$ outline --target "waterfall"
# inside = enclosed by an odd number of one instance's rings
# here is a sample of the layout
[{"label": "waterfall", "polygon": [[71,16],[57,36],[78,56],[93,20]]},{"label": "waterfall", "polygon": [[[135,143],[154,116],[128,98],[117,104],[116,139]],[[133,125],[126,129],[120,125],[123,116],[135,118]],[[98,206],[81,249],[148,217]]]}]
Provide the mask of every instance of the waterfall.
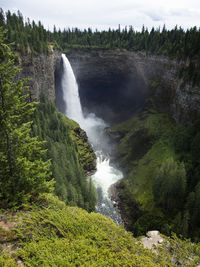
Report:
[{"label": "waterfall", "polygon": [[109,144],[105,137],[104,130],[108,125],[101,118],[97,118],[95,114],[90,114],[86,116],[83,115],[79,94],[78,87],[71,65],[66,56],[62,53],[63,65],[63,72],[62,83],[63,99],[66,106],[65,115],[79,123],[81,128],[85,130],[88,136],[89,141],[93,147],[95,151],[97,158],[97,169],[96,173],[92,177],[93,181],[96,187],[98,195],[98,203],[95,211],[108,216],[112,218],[116,223],[121,224],[122,222],[119,212],[114,203],[110,200],[109,193],[110,186],[115,183],[122,178],[122,173],[114,167],[110,165],[110,160],[108,154],[109,148]]},{"label": "waterfall", "polygon": [[78,87],[72,68],[69,61],[66,56],[62,53],[63,67],[64,68],[62,80],[63,95],[63,99],[66,105],[65,114],[65,115],[81,124],[82,124],[84,120],[79,96]]}]

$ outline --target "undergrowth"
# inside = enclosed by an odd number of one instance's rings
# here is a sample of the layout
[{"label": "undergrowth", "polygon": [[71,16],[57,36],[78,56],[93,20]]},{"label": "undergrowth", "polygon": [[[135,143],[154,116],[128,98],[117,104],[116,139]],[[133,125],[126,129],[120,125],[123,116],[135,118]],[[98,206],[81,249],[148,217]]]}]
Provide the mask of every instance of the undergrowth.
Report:
[{"label": "undergrowth", "polygon": [[[167,240],[165,247],[159,249],[159,254],[144,248],[138,240],[134,238],[131,233],[127,232],[121,227],[117,226],[111,219],[99,214],[94,213],[90,213],[77,207],[71,207],[67,206],[57,198],[50,194],[41,196],[37,204],[24,207],[24,210],[16,212],[6,211],[1,211],[2,219],[13,226],[4,231],[1,225],[1,243],[0,266],[19,266],[19,264],[26,266],[151,266],[175,266],[180,261],[188,263],[184,266],[192,266],[199,261],[199,245],[194,245],[188,241],[182,241],[176,238]],[[187,249],[190,249],[190,254],[192,259],[188,260],[188,254]],[[172,250],[177,259],[175,263],[172,255]],[[176,252],[180,249],[181,253]]]},{"label": "undergrowth", "polygon": [[[122,227],[118,227],[112,220],[99,214],[91,213],[76,207],[71,207],[67,206],[56,198],[50,195],[40,200],[40,207],[36,206],[27,207],[26,210],[15,213],[16,216],[7,214],[7,218],[13,223],[14,227],[9,230],[4,232],[4,237],[1,243],[17,244],[17,248],[12,253],[8,249],[2,251],[0,258],[0,266],[15,266],[18,259],[26,266],[136,266],[138,263],[141,266],[160,266],[157,255],[145,249],[132,237],[131,233],[126,232]],[[15,222],[12,222],[12,218],[15,218]]]},{"label": "undergrowth", "polygon": [[116,131],[121,138],[116,154],[116,158],[124,172],[124,178],[118,186],[121,211],[126,223],[126,227],[136,235],[140,235],[151,229],[156,229],[169,236],[173,231],[186,237],[191,237],[194,241],[199,241],[199,220],[200,210],[199,206],[200,186],[200,170],[199,166],[200,150],[200,123],[198,122],[190,126],[178,125],[166,114],[160,113],[153,107],[138,114],[129,120],[113,127],[112,131]]}]

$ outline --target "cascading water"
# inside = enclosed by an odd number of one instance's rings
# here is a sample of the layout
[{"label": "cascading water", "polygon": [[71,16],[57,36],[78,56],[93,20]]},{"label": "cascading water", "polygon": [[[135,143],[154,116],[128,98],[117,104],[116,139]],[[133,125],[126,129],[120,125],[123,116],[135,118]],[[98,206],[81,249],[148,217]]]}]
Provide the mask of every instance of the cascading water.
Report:
[{"label": "cascading water", "polygon": [[108,153],[107,154],[109,145],[106,139],[104,134],[104,130],[108,125],[101,119],[97,117],[93,114],[89,114],[85,118],[83,114],[79,96],[78,87],[72,68],[66,56],[62,53],[63,65],[62,89],[63,91],[63,99],[66,105],[65,115],[79,123],[80,127],[84,129],[88,136],[89,140],[93,147],[95,151],[97,158],[97,169],[96,173],[92,177],[93,181],[97,189],[98,197],[98,203],[95,211],[108,216],[112,218],[116,223],[121,224],[122,222],[118,209],[114,207],[114,203],[110,200],[109,195],[109,189],[111,185],[115,183],[122,178],[122,173],[118,170],[110,165],[110,161]]},{"label": "cascading water", "polygon": [[63,68],[64,68],[62,80],[63,98],[66,105],[65,115],[79,123],[83,123],[84,119],[80,102],[78,87],[72,68],[67,58],[64,54],[62,54],[63,64]]}]

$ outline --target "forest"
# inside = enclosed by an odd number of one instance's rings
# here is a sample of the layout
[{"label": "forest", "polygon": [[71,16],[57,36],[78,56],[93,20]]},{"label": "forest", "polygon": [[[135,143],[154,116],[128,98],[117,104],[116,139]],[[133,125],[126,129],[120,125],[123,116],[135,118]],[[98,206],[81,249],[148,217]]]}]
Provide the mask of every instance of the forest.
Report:
[{"label": "forest", "polygon": [[[55,194],[62,200],[69,205],[81,207],[89,211],[94,211],[96,202],[96,192],[93,184],[91,180],[87,181],[83,166],[82,167],[78,149],[76,144],[81,141],[80,138],[74,142],[72,135],[75,129],[79,127],[76,123],[67,118],[57,110],[56,106],[51,102],[46,100],[44,95],[41,95],[40,102],[37,106],[32,118],[33,119],[32,130],[33,136],[37,136],[41,141],[46,139],[47,158],[50,158],[52,163],[51,166],[52,176],[55,177]],[[82,142],[82,146],[88,146]],[[84,159],[87,163],[87,158]]]},{"label": "forest", "polygon": [[117,30],[111,29],[101,31],[97,30],[93,31],[90,28],[83,30],[76,28],[71,28],[67,27],[62,31],[54,26],[54,30],[52,32],[45,29],[40,21],[37,23],[28,19],[24,22],[23,15],[19,12],[16,14],[8,11],[5,14],[1,8],[0,13],[0,26],[7,31],[7,43],[13,43],[14,49],[24,54],[30,53],[34,54],[41,53],[49,53],[52,46],[56,49],[66,52],[72,49],[124,49],[132,51],[143,51],[147,54],[158,54],[167,56],[188,62],[186,65],[180,69],[179,73],[180,77],[184,77],[185,81],[191,81],[195,84],[200,82],[200,67],[199,63],[200,55],[200,29],[195,26],[195,27],[185,30],[177,26],[171,30],[167,30],[164,24],[162,29],[160,28],[147,29],[144,25],[140,31],[135,31],[133,26],[126,27],[121,29],[120,24]]},{"label": "forest", "polygon": [[[23,16],[19,11],[16,15],[8,10],[5,14],[1,8],[0,15],[0,26],[4,33],[1,32],[0,39],[1,78],[0,141],[1,146],[0,159],[0,176],[3,177],[0,182],[0,200],[3,208],[17,206],[21,206],[29,200],[36,199],[40,193],[55,191],[59,198],[69,205],[76,205],[90,211],[95,211],[96,195],[92,182],[86,178],[74,137],[72,133],[75,126],[56,110],[55,105],[49,102],[42,95],[39,104],[27,102],[28,97],[23,93],[26,88],[26,81],[15,81],[15,76],[20,71],[16,67],[17,57],[10,48],[22,55],[30,54],[32,56],[42,53],[51,53],[52,48],[66,52],[72,49],[124,49],[132,51],[141,51],[147,54],[159,54],[187,62],[178,74],[186,81],[191,81],[194,85],[198,85],[200,81],[200,29],[196,27],[184,31],[180,26],[168,31],[165,27],[149,30],[144,27],[138,32],[131,26],[121,29],[120,24],[117,30],[110,29],[103,31],[89,29],[81,30],[77,28],[60,30],[55,27],[52,32],[45,29],[41,22],[36,23],[27,19],[25,22]],[[133,164],[135,170],[128,170],[126,179],[120,186],[119,191],[128,207],[127,214],[129,215],[135,207],[134,190],[132,190],[137,182],[131,179],[137,175],[144,180],[148,177],[150,182],[152,202],[159,212],[153,218],[151,213],[144,213],[137,221],[130,220],[130,230],[137,235],[143,234],[147,229],[144,227],[150,227],[162,224],[161,230],[169,235],[173,231],[198,241],[199,231],[200,184],[199,179],[200,171],[199,166],[200,136],[199,122],[190,126],[176,126],[164,116],[152,111],[142,123],[138,118],[115,127],[117,131],[125,131],[117,156],[122,165]],[[150,148],[142,156],[137,158],[137,144],[133,142],[135,136],[140,136],[138,143],[143,144],[150,142]],[[149,201],[141,194],[141,202],[145,203]],[[144,162],[154,162],[151,168]],[[135,157],[131,148],[135,149]],[[162,194],[159,192],[162,187]]]},{"label": "forest", "polygon": [[200,149],[200,125],[199,121],[192,125],[185,126],[181,125],[176,125],[170,116],[159,112],[154,105],[154,108],[147,109],[141,113],[126,121],[111,128],[115,132],[120,133],[122,137],[119,146],[117,150],[116,157],[121,166],[125,171],[125,178],[118,186],[119,194],[121,198],[121,212],[125,214],[127,228],[137,236],[143,234],[150,229],[159,229],[163,234],[170,235],[174,232],[185,237],[190,237],[199,242],[199,238],[200,190],[200,171],[199,167]]},{"label": "forest", "polygon": [[[124,171],[125,178],[116,186],[121,200],[120,207],[122,214],[126,219],[125,226],[132,232],[127,232],[122,226],[118,227],[110,218],[93,212],[97,201],[96,191],[91,179],[85,177],[88,170],[95,170],[95,155],[87,141],[86,135],[76,122],[69,119],[59,112],[54,104],[41,93],[39,102],[30,102],[27,83],[28,79],[18,80],[18,55],[23,56],[28,55],[32,58],[43,53],[50,54],[54,50],[65,52],[73,50],[124,49],[135,52],[140,51],[146,55],[153,54],[166,56],[186,63],[179,70],[179,76],[197,86],[200,82],[200,29],[196,27],[186,30],[179,27],[167,31],[166,27],[147,29],[144,25],[141,31],[135,31],[133,26],[103,31],[88,29],[83,30],[66,27],[63,31],[54,27],[53,31],[46,30],[41,22],[25,20],[20,12],[14,13],[0,9],[0,16],[0,266],[144,266],[198,266],[200,262],[200,244],[181,237],[188,237],[199,243],[200,229],[200,123],[185,125],[178,125],[166,114],[161,114],[157,109],[154,102],[148,99],[151,104],[147,104],[144,109],[128,120],[112,127],[112,131],[120,135],[120,140],[114,158]],[[145,249],[138,238],[132,237],[142,235],[151,229],[159,229],[163,235],[164,241],[156,251]],[[181,236],[180,240],[173,232]]]},{"label": "forest", "polygon": [[[0,57],[1,61],[0,70],[0,97],[1,101],[0,108],[0,145],[1,149],[0,154],[0,208],[22,207],[26,203],[31,200],[37,199],[38,195],[45,192],[53,192],[69,205],[77,205],[89,211],[94,211],[96,202],[96,193],[91,180],[86,179],[86,175],[84,169],[80,162],[80,152],[76,143],[73,139],[72,132],[79,126],[67,118],[59,112],[54,104],[45,100],[45,97],[41,95],[40,103],[34,102],[29,103],[29,95],[25,93],[26,87],[27,79],[15,81],[20,69],[15,66],[16,60],[16,56],[12,51],[9,46],[3,43],[5,33],[1,31],[0,36],[1,40],[0,45]],[[90,161],[96,160],[93,156]]]}]

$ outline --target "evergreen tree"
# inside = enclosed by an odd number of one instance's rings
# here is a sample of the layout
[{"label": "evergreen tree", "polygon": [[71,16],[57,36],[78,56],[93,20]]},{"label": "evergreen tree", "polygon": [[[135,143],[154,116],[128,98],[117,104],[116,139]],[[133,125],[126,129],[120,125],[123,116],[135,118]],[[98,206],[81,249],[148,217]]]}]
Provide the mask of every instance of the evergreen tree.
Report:
[{"label": "evergreen tree", "polygon": [[[0,26],[3,26],[7,31],[7,42],[15,42],[15,49],[23,54],[32,53],[32,54],[43,53],[49,53],[49,42],[54,43],[54,49],[60,49],[64,51],[71,49],[112,49],[121,48],[133,51],[145,51],[146,53],[161,54],[183,60],[184,64],[181,65],[179,75],[183,77],[185,82],[190,81],[195,85],[200,83],[199,59],[200,55],[200,48],[199,44],[200,40],[200,28],[194,27],[185,32],[180,26],[168,31],[164,25],[162,30],[153,28],[149,31],[144,25],[140,32],[136,31],[132,27],[121,29],[120,24],[118,30],[110,29],[107,31],[92,31],[91,28],[81,30],[77,28],[58,30],[55,25],[52,32],[45,30],[40,21],[36,24],[33,20],[31,23],[29,19],[24,23],[22,14],[18,11],[17,14],[7,11],[5,15],[2,9],[0,9]],[[188,59],[190,63],[187,66]]]},{"label": "evergreen tree", "polygon": [[[32,129],[35,136],[39,136],[40,140],[47,140],[46,146],[48,150],[48,157],[52,159],[52,164],[51,168],[55,182],[55,194],[69,205],[77,205],[90,211],[94,211],[96,202],[96,191],[91,180],[88,181],[85,174],[79,157],[77,144],[75,140],[73,142],[72,136],[77,126],[70,120],[66,118],[63,114],[59,113],[55,105],[51,102],[47,101],[44,95],[40,95],[40,101],[34,113],[33,120],[34,121]],[[78,142],[82,141],[79,138]]]},{"label": "evergreen tree", "polygon": [[23,94],[26,88],[23,80],[16,81],[16,75],[19,70],[18,68],[14,66],[15,57],[8,46],[3,43],[4,40],[2,30],[0,33],[0,199],[1,207],[20,205],[27,201],[32,196],[36,197],[39,193],[52,191],[53,180],[51,180],[50,164],[49,160],[44,161],[43,157],[46,151],[42,149],[43,143],[38,141],[37,137],[31,137],[31,122],[29,119],[34,110],[34,103],[27,103],[27,95]]},{"label": "evergreen tree", "polygon": [[155,181],[153,185],[153,192],[155,200],[155,201],[159,207],[160,206],[166,211],[170,213],[178,212],[176,211],[181,208],[183,204],[184,195],[186,190],[186,173],[184,165],[184,163],[179,164],[171,158],[163,162],[163,163],[157,173]]},{"label": "evergreen tree", "polygon": [[0,9],[0,27],[3,27],[5,24],[5,20],[4,13],[1,7]]}]

